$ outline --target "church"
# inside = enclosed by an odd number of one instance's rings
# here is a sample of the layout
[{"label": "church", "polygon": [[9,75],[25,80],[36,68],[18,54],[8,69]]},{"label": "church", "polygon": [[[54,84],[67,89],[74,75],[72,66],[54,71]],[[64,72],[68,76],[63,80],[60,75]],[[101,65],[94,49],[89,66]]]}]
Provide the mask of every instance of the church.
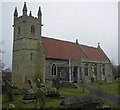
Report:
[{"label": "church", "polygon": [[27,13],[27,7],[26,3],[24,3],[22,16],[18,16],[17,6],[14,12],[14,23],[13,28],[14,28],[13,49],[12,70],[12,79],[14,83],[19,84],[23,84],[28,80],[30,80],[35,81],[38,77],[43,83],[51,82],[54,78],[59,77],[61,82],[62,81],[66,81],[75,83],[79,83],[82,81],[89,83],[90,81],[104,80],[107,82],[111,82],[113,78],[112,70],[112,66],[110,60],[102,49],[99,43],[97,47],[92,47],[85,45],[80,45],[77,39],[76,42],[70,42],[57,39],[49,38],[46,37],[41,35],[42,19],[42,14],[41,9],[39,6],[37,17],[32,16],[31,10],[28,16]]}]

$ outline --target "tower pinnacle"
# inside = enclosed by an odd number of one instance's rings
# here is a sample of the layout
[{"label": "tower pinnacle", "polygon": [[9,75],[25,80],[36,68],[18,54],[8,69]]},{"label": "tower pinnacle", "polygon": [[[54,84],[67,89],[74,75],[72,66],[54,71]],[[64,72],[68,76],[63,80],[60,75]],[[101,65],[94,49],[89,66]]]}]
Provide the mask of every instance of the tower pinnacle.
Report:
[{"label": "tower pinnacle", "polygon": [[40,6],[39,7],[38,13],[38,17],[39,19],[42,14]]},{"label": "tower pinnacle", "polygon": [[100,48],[100,43],[98,43],[98,48]]},{"label": "tower pinnacle", "polygon": [[32,13],[31,10],[29,16],[32,16]]},{"label": "tower pinnacle", "polygon": [[23,15],[27,15],[27,9],[26,2],[24,2],[23,13]]},{"label": "tower pinnacle", "polygon": [[17,7],[15,7],[14,16],[15,17],[17,18],[18,16]]}]

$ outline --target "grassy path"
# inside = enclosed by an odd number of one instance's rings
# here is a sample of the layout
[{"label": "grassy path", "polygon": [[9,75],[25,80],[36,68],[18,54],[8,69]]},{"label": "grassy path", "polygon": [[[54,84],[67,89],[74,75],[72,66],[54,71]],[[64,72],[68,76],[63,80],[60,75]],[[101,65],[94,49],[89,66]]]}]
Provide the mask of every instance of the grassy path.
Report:
[{"label": "grassy path", "polygon": [[112,94],[116,96],[120,96],[119,90],[120,84],[120,83],[116,82],[118,81],[113,80],[111,84],[107,83],[103,81],[102,80],[102,84],[100,84],[95,82],[91,83],[93,82],[87,84],[90,85],[88,86],[95,88],[100,89],[104,91]]},{"label": "grassy path", "polygon": [[88,89],[88,90],[97,95],[100,97],[105,98],[103,99],[107,100],[116,105],[116,107],[120,108],[120,101],[119,103],[120,97],[118,97],[110,93],[108,93],[104,91],[97,88],[95,88],[91,87],[86,84],[83,84],[85,85],[81,85],[85,87],[84,88]]}]

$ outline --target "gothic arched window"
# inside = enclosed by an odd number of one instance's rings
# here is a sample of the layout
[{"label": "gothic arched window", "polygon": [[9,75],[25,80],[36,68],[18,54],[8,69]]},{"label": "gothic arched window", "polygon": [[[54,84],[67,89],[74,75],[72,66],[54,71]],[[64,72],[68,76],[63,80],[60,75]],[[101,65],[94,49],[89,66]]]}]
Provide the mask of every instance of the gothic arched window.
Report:
[{"label": "gothic arched window", "polygon": [[31,29],[31,33],[35,33],[35,28],[32,24]]},{"label": "gothic arched window", "polygon": [[97,75],[97,64],[95,64],[94,67],[94,75]]},{"label": "gothic arched window", "polygon": [[88,64],[83,65],[86,66],[84,68],[85,76],[88,76]]},{"label": "gothic arched window", "polygon": [[51,72],[52,75],[56,75],[56,65],[54,63],[52,66],[52,72],[51,70],[52,74]]},{"label": "gothic arched window", "polygon": [[103,75],[105,75],[105,65],[103,63],[102,68]]}]

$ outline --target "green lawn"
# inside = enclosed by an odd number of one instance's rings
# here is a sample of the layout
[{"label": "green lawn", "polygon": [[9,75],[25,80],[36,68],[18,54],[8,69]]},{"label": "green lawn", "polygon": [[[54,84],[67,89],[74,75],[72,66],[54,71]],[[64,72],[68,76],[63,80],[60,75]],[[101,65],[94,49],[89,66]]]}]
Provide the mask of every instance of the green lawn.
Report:
[{"label": "green lawn", "polygon": [[88,85],[94,88],[97,88],[105,91],[106,92],[113,94],[117,96],[120,96],[119,92],[118,91],[118,85],[120,87],[120,83],[118,84],[118,82],[114,80],[113,80],[111,84],[107,83],[103,81],[102,82],[101,80],[102,84],[97,83],[99,82],[95,82],[91,83],[93,82],[89,83],[88,84]]},{"label": "green lawn", "polygon": [[[85,95],[91,93],[86,89],[85,89],[83,94],[82,89],[79,85],[75,85],[78,87],[76,88],[63,88],[63,87],[59,89],[60,93],[60,95],[65,97],[74,96]],[[46,108],[57,108],[59,104],[63,99],[60,99],[47,97],[46,100]],[[48,88],[52,87],[52,84],[48,83],[50,84],[46,84],[44,85]]]},{"label": "green lawn", "polygon": [[109,101],[102,98],[99,99],[106,105],[109,105],[112,109],[113,110],[120,110],[120,107],[117,106],[113,104]]},{"label": "green lawn", "polygon": [[[23,96],[21,95],[14,96],[14,101],[10,102],[8,102],[5,94],[3,94],[2,97],[2,107],[5,108],[10,104],[14,104],[17,108],[34,108],[35,106],[35,102],[30,103],[26,104],[23,104],[22,99],[23,101]],[[85,89],[83,94],[82,89],[79,85],[75,85],[79,88],[61,88],[59,89],[61,97],[62,96],[67,97],[72,96],[76,96],[90,94],[90,93],[89,91]],[[54,108],[57,108],[59,104],[63,99],[57,98],[46,97],[46,103],[45,107],[48,108],[52,108],[50,109]],[[116,108],[118,106],[116,106],[108,101],[107,101],[103,99],[101,100],[106,104],[104,105],[108,105],[112,107],[112,108]],[[45,84],[45,87],[48,88],[52,87],[52,84],[48,83],[50,84]]]},{"label": "green lawn", "polygon": [[[27,104],[23,104],[22,100],[23,98],[23,96],[21,95],[14,96],[14,101],[10,102],[8,102],[5,94],[3,94],[2,97],[2,107],[5,108],[6,108],[6,105],[7,107],[10,103],[14,104],[17,108],[34,108],[35,106],[35,102],[34,102]],[[67,97],[72,96],[76,96],[88,94],[91,93],[89,91],[85,89],[84,93],[83,94],[82,89],[79,85],[75,85],[79,88],[61,88],[59,89],[61,97],[62,96]],[[54,98],[46,97],[46,103],[45,107],[48,108],[57,108],[59,104],[63,99],[58,98]],[[52,87],[52,84],[48,83],[50,84],[45,84],[45,87],[48,88]]]},{"label": "green lawn", "polygon": [[[31,105],[31,103],[27,104],[23,104],[22,100],[23,98],[23,96],[21,95],[14,96],[14,101],[9,102],[6,97],[6,94],[3,94],[2,97],[2,108],[6,108],[9,104],[13,104],[18,108],[34,108],[35,103],[34,101]],[[26,107],[26,105],[27,105],[27,106]]]}]

